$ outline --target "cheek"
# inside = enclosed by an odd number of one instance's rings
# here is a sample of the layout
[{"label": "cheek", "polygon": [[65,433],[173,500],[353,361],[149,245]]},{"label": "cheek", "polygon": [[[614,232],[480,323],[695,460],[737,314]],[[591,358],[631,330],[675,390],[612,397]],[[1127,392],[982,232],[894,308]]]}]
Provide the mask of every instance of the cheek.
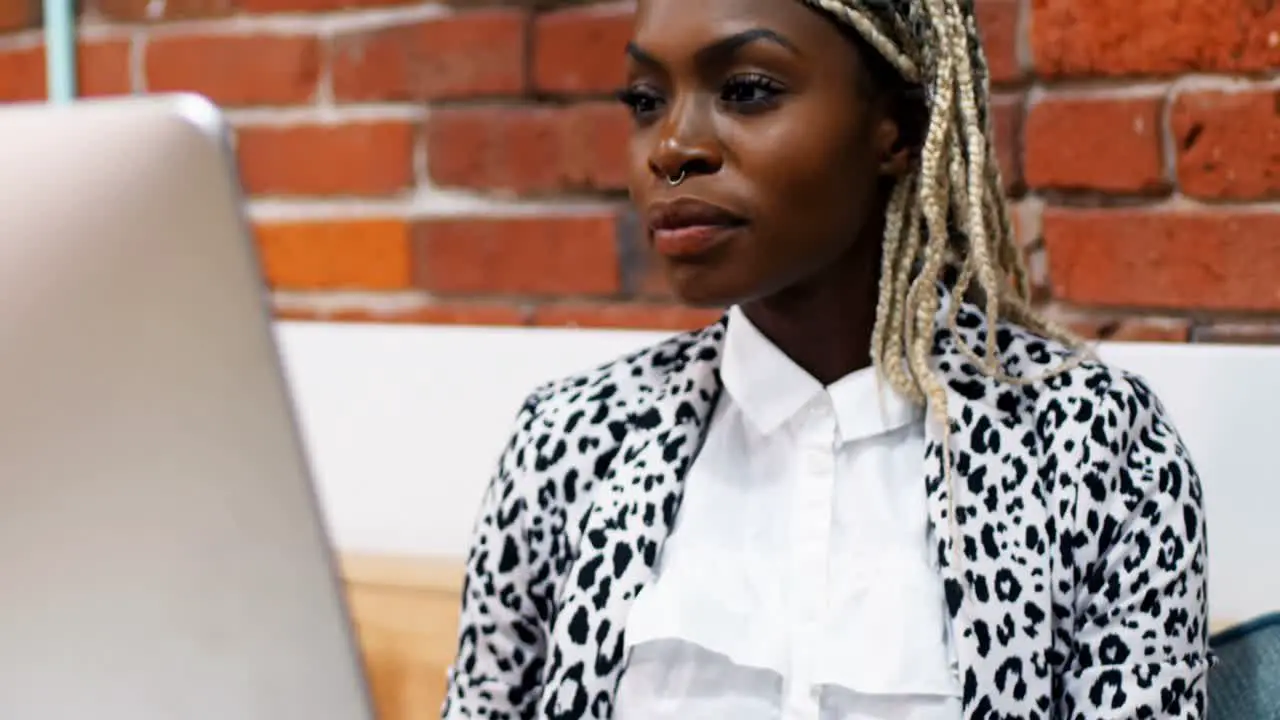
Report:
[{"label": "cheek", "polygon": [[781,108],[777,113],[739,122],[730,137],[739,169],[757,189],[759,202],[769,210],[769,216],[787,223],[799,223],[820,234],[836,232],[846,236],[863,222],[876,188],[879,165],[865,120],[852,114],[820,107]]},{"label": "cheek", "polygon": [[638,202],[644,199],[645,194],[652,184],[652,174],[649,168],[650,144],[648,139],[642,130],[638,129],[632,123],[626,145],[627,173],[626,180],[631,199]]}]

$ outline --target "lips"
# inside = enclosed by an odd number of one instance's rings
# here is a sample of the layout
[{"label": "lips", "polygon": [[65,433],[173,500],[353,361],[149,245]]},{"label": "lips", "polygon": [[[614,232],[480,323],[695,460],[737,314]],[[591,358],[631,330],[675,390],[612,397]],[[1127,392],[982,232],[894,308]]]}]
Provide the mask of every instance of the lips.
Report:
[{"label": "lips", "polygon": [[746,226],[747,222],[745,218],[717,205],[694,199],[685,198],[673,201],[656,203],[649,208],[648,222],[655,249],[661,254],[673,258],[689,258],[705,254],[729,239],[734,232]]}]

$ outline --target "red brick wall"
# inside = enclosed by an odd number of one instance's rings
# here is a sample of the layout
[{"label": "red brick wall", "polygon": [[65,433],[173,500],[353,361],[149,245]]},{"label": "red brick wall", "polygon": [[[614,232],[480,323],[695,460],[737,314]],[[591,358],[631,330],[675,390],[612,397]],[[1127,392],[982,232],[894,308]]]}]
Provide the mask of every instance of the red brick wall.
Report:
[{"label": "red brick wall", "polygon": [[[80,83],[87,94],[195,89],[226,107],[238,130],[238,150],[269,280],[283,316],[446,322],[569,324],[670,328],[694,325],[707,317],[673,305],[652,269],[625,210],[623,147],[628,121],[607,97],[620,81],[621,46],[629,31],[627,4],[520,0],[415,5],[389,0],[84,0]],[[1047,307],[1089,332],[1148,339],[1280,339],[1280,3],[1263,0],[978,0],[994,76],[1000,149],[1020,229]],[[0,0],[0,100],[39,99],[44,93],[36,0]]]}]

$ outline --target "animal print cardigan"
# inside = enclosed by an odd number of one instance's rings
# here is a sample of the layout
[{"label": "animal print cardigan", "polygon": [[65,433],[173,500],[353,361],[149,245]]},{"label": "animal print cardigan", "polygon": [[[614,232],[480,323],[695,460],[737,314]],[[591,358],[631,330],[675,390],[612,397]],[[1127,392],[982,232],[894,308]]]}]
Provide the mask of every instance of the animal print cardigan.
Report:
[{"label": "animal print cardigan", "polygon": [[[1207,667],[1206,541],[1200,482],[1186,450],[1154,394],[1140,379],[1093,361],[1036,383],[1011,385],[986,377],[962,356],[951,330],[936,332],[934,362],[946,379],[957,528],[951,532],[939,421],[928,424],[925,477],[937,568],[943,577],[961,674],[965,718],[1201,718],[1205,715]],[[468,561],[457,658],[449,673],[444,718],[608,718],[627,659],[623,636],[630,605],[649,579],[681,503],[682,477],[696,455],[720,391],[718,367],[726,320],[577,376],[546,385],[527,398],[484,499]],[[996,332],[1005,372],[1014,377],[1038,377],[1067,357],[1065,348],[1006,324]],[[986,338],[980,310],[966,304],[959,314],[958,331],[980,355]]]}]

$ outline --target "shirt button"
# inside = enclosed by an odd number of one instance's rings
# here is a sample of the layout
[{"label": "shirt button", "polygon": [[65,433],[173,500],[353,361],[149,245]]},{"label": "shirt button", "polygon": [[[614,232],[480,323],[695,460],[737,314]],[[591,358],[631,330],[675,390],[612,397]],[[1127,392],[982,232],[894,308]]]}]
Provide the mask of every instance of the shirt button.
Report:
[{"label": "shirt button", "polygon": [[806,463],[811,471],[818,473],[828,473],[832,471],[833,467],[833,459],[830,451],[823,449],[812,448],[806,451]]}]

